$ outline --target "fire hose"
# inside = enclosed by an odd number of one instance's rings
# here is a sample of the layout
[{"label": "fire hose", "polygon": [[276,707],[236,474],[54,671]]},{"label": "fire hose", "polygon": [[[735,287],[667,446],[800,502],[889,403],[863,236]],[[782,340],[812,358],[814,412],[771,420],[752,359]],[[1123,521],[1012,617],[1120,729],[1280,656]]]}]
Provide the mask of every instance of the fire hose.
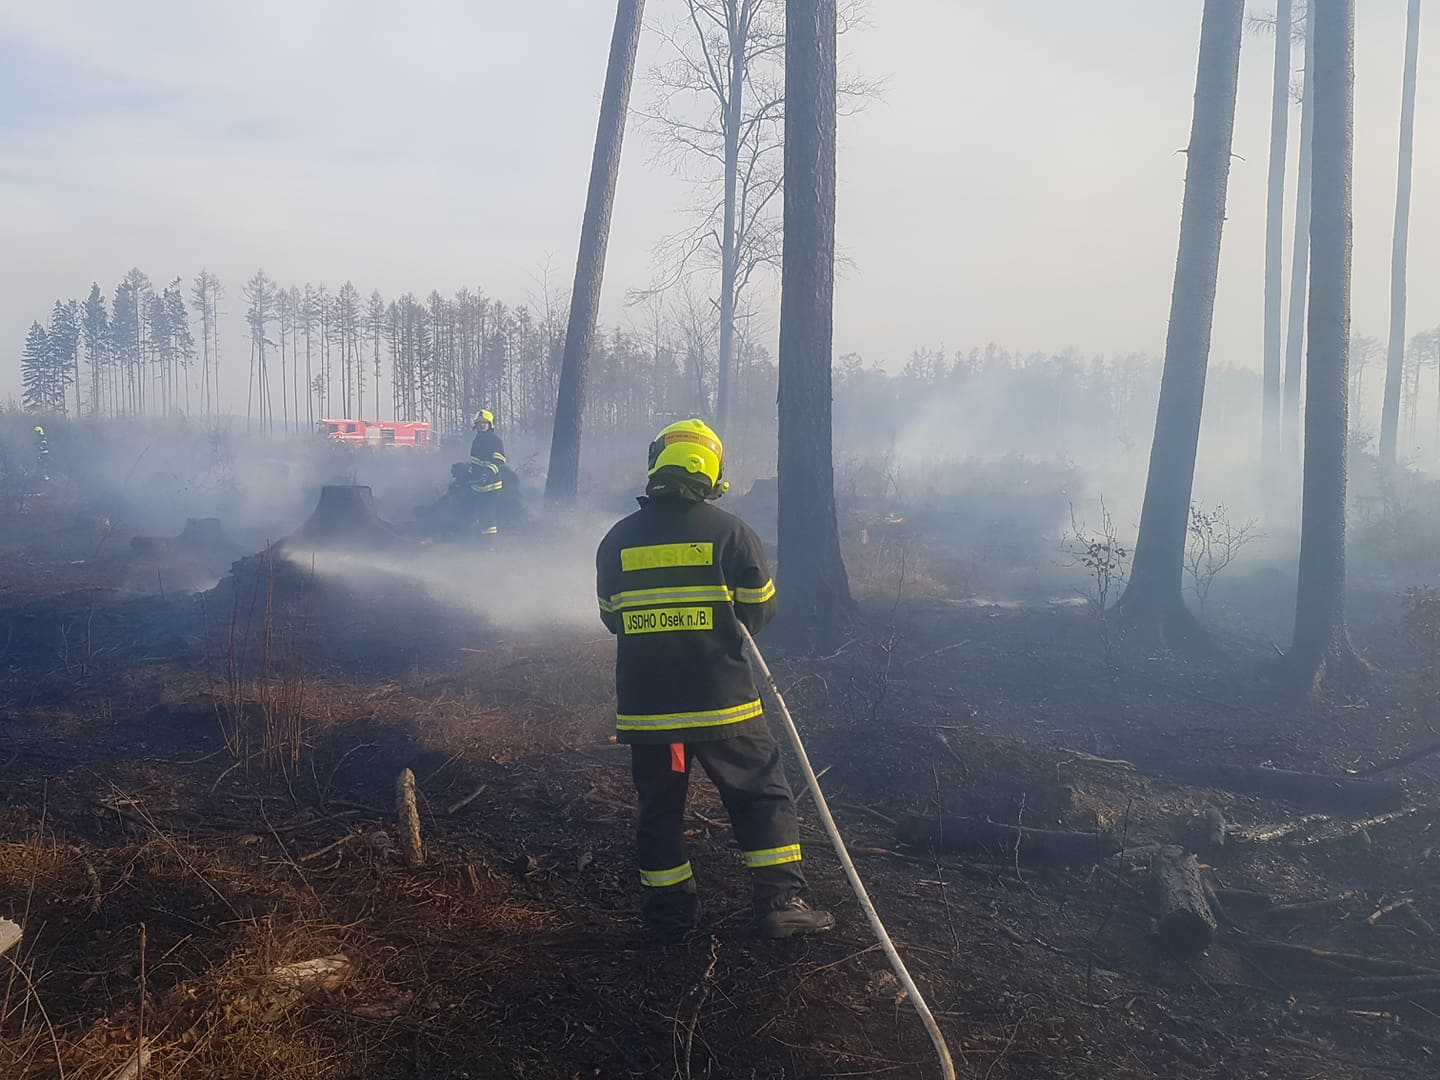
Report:
[{"label": "fire hose", "polygon": [[935,1048],[944,1080],[955,1080],[956,1072],[948,1047],[935,1019],[899,954],[872,902],[851,858],[824,796],[803,744],[800,734],[773,675],[747,627],[737,619],[742,637],[757,668],[773,696],[790,742],[798,760],[829,838],[845,872],[846,876],[889,963],[920,1017]]}]

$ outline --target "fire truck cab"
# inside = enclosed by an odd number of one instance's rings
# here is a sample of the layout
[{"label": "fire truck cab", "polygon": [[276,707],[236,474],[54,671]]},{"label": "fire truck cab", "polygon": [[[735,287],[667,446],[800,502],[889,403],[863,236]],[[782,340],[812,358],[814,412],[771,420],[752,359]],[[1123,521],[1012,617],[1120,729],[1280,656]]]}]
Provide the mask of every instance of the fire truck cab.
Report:
[{"label": "fire truck cab", "polygon": [[431,425],[427,422],[373,421],[347,419],[323,419],[319,422],[328,439],[348,445],[380,447],[402,447],[422,450],[432,448]]}]

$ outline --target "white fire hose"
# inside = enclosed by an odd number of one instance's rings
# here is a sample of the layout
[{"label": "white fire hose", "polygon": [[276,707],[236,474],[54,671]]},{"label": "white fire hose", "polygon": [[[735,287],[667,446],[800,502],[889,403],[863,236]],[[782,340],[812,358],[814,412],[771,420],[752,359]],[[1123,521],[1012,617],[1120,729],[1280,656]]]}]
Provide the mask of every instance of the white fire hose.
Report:
[{"label": "white fire hose", "polygon": [[891,966],[926,1028],[938,1056],[944,1080],[956,1080],[955,1068],[945,1040],[928,1006],[897,951],[860,878],[824,797],[796,726],[770,669],[747,627],[737,618],[737,624],[755,665],[771,692],[827,833],[853,890]]}]

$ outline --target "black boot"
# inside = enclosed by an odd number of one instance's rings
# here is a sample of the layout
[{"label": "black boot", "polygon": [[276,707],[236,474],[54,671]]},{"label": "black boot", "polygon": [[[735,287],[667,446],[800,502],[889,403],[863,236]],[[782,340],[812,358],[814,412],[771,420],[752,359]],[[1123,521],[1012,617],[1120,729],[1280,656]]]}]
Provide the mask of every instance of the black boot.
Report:
[{"label": "black boot", "polygon": [[650,939],[659,944],[678,944],[697,926],[700,907],[693,881],[677,886],[643,889],[642,914]]},{"label": "black boot", "polygon": [[835,919],[829,912],[813,910],[800,896],[794,896],[777,904],[766,911],[758,913],[755,925],[757,936],[767,939],[779,939],[823,933],[835,928]]}]

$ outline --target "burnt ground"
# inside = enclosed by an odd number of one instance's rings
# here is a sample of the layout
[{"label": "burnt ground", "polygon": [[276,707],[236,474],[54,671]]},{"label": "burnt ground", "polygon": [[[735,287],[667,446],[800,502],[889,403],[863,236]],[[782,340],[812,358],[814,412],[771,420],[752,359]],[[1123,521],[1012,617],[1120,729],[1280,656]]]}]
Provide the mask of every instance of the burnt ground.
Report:
[{"label": "burnt ground", "polygon": [[[926,1036],[874,943],[806,797],[800,802],[812,899],[837,913],[839,929],[822,939],[767,945],[749,937],[747,884],[714,793],[697,783],[690,819],[705,925],[688,946],[650,946],[636,920],[627,753],[610,743],[610,640],[571,632],[506,638],[487,626],[418,619],[367,657],[337,625],[374,625],[353,596],[309,613],[303,635],[236,602],[208,607],[187,594],[136,591],[134,560],[83,525],[26,521],[4,545],[0,632],[7,669],[0,693],[0,913],[25,924],[0,1007],[0,1076],[106,1078],[144,1043],[149,1078],[937,1077]],[[1122,652],[1110,663],[1088,610],[1042,602],[1000,607],[966,600],[1003,589],[1014,569],[937,556],[896,566],[857,551],[856,583],[868,596],[855,637],[827,658],[770,657],[871,892],[968,1077],[1434,1077],[1440,1052],[1440,757],[1382,772],[1405,783],[1407,813],[1355,829],[1365,817],[1188,784],[1174,775],[1197,761],[1365,774],[1434,740],[1397,643],[1393,597],[1357,598],[1356,636],[1385,666],[1364,689],[1295,707],[1268,678],[1269,628],[1241,607],[1216,611],[1221,655],[1202,663]],[[1182,960],[1160,946],[1146,890],[1145,853],[1158,843],[1196,843],[1195,817],[1213,806],[1235,830],[1224,847],[1201,852],[1212,886],[1268,893],[1270,911],[1232,911],[1206,955]],[[1049,867],[1022,849],[998,860],[903,847],[894,826],[908,814],[939,814],[1113,835],[1125,850],[1099,865]],[[410,869],[395,850],[394,780],[403,767],[417,775],[427,862]],[[344,977],[299,993],[274,980],[276,965],[343,955]]]}]

